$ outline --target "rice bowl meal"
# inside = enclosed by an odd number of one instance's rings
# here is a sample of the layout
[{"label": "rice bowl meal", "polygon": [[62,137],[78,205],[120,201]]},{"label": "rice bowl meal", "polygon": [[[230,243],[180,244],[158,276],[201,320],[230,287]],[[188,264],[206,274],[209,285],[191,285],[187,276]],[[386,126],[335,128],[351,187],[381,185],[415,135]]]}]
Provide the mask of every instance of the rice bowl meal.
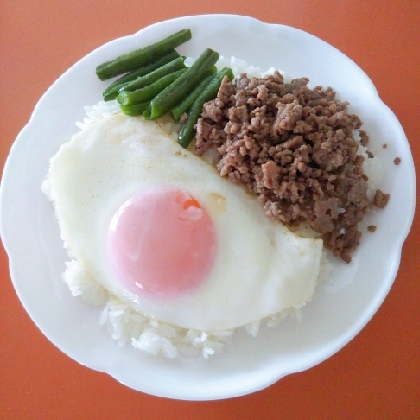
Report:
[{"label": "rice bowl meal", "polygon": [[[42,176],[42,208],[58,231],[64,250],[49,282],[59,289],[58,300],[68,302],[59,313],[73,313],[71,346],[65,351],[72,356],[84,334],[76,325],[89,332],[92,351],[85,361],[78,349],[76,359],[92,367],[107,372],[129,386],[152,394],[187,399],[210,399],[246,393],[265,386],[290,372],[305,369],[329,356],[350,340],[373,315],[394,279],[382,281],[384,267],[375,266],[375,276],[362,260],[375,261],[371,251],[385,238],[386,212],[395,211],[401,193],[413,200],[412,191],[397,191],[398,170],[412,170],[402,142],[392,146],[388,129],[379,129],[363,103],[371,99],[366,89],[359,97],[337,80],[337,73],[325,84],[323,73],[278,60],[245,53],[234,43],[224,46],[220,41],[231,22],[247,21],[250,26],[261,24],[248,18],[224,16],[213,38],[207,38],[201,20],[217,18],[203,16],[172,21],[145,29],[126,45],[121,40],[86,59],[85,71],[113,81],[90,81],[96,96],[84,94],[73,103],[85,102],[72,122],[80,130],[60,138],[45,154]],[[171,49],[136,67],[132,77],[127,62],[132,50],[144,51],[169,39]],[[229,392],[231,380],[261,369],[268,374],[251,386]],[[182,390],[174,391],[163,385],[166,371],[178,375],[191,365]],[[193,78],[193,83],[181,101],[169,89]],[[329,46],[300,33],[304,40],[330,52]],[[199,377],[208,379],[207,391],[194,390]],[[349,71],[359,72],[347,58],[336,58]],[[394,244],[403,243],[405,227],[394,234]],[[373,282],[360,285],[364,267]],[[115,58],[120,56],[118,74],[113,70]],[[149,383],[138,382],[139,375],[146,375]],[[179,105],[188,97],[192,98],[185,108]],[[365,289],[363,297],[354,297],[359,289]],[[301,356],[311,347],[313,357]],[[331,313],[337,313],[337,321],[331,322]],[[224,379],[226,372],[232,372],[232,379]],[[336,312],[348,306],[352,311]]]},{"label": "rice bowl meal", "polygon": [[[89,118],[78,124],[82,130],[52,158],[48,179],[43,183],[43,189],[54,203],[63,238],[71,258],[63,276],[73,295],[80,296],[93,303],[106,301],[100,320],[101,325],[106,324],[111,335],[123,347],[128,341],[136,348],[155,355],[159,353],[169,358],[201,353],[204,358],[221,350],[231,340],[235,328],[243,327],[253,336],[257,336],[260,320],[273,327],[291,312],[294,316],[312,298],[316,285],[326,278],[329,265],[326,252],[322,253],[322,241],[313,230],[307,239],[304,232],[297,235],[280,223],[264,216],[262,204],[246,195],[243,189],[219,177],[211,164],[182,149],[176,142],[180,129],[168,115],[156,121],[122,115],[117,104],[111,101],[95,105],[96,115],[87,107]],[[279,75],[273,68],[264,74],[259,69],[233,57],[229,61],[223,58],[215,64],[221,70],[226,63],[232,67],[236,78],[241,74],[258,79],[273,73]],[[122,267],[113,271],[112,263],[116,258]],[[370,174],[369,180],[373,191],[375,174]],[[191,224],[191,231],[184,232],[186,222]],[[136,235],[127,240],[125,230]],[[107,231],[112,231],[110,239],[104,236]],[[334,108],[334,115],[344,112]],[[129,277],[131,282],[117,280]],[[92,265],[96,260],[101,267]],[[109,217],[101,214],[105,210]],[[173,206],[179,201],[180,207]]]}]

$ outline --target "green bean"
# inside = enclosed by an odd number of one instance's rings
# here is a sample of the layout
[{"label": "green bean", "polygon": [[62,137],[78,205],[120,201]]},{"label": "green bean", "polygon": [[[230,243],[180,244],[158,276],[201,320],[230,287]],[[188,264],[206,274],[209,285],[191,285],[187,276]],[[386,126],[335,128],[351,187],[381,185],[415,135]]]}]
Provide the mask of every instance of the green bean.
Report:
[{"label": "green bean", "polygon": [[120,105],[122,112],[126,115],[130,116],[134,116],[142,114],[145,109],[149,106],[150,102],[151,101],[147,101],[147,102],[140,103],[132,105]]},{"label": "green bean", "polygon": [[213,78],[216,75],[213,73],[211,73],[198,85],[196,87],[180,104],[174,107],[171,111],[172,116],[175,122],[179,121],[183,113],[188,112],[195,100]]},{"label": "green bean", "polygon": [[118,96],[117,100],[120,105],[133,105],[137,103],[144,102],[153,98],[160,92],[172,83],[184,73],[188,69],[182,69],[175,72],[171,73],[163,77],[150,85],[144,87],[133,92],[121,91]]},{"label": "green bean", "polygon": [[153,44],[122,55],[113,60],[103,63],[96,68],[96,74],[100,80],[105,80],[116,76],[120,74],[125,73],[146,65],[168,53],[173,49],[185,42],[191,39],[191,31],[188,29],[184,29],[164,39]]},{"label": "green bean", "polygon": [[178,58],[158,68],[152,72],[143,76],[137,78],[121,88],[124,91],[128,91],[130,92],[135,91],[151,84],[160,79],[166,75],[182,69],[186,68],[184,61],[182,57],[178,57]]},{"label": "green bean", "polygon": [[191,108],[187,119],[182,126],[178,139],[179,144],[186,149],[194,137],[195,133],[194,126],[197,122],[201,114],[203,106],[205,103],[213,99],[217,96],[218,91],[224,77],[226,77],[231,81],[233,77],[232,69],[225,67],[219,72],[218,72],[207,86],[197,98]]},{"label": "green bean", "polygon": [[199,57],[190,68],[173,83],[157,95],[151,102],[149,107],[143,113],[143,117],[146,119],[155,119],[160,117],[165,114],[182,101],[197,84],[212,71],[213,66],[219,58],[219,54],[211,49],[207,48]]},{"label": "green bean", "polygon": [[143,76],[159,68],[180,56],[174,49],[170,53],[155,61],[146,66],[145,66],[126,74],[122,77],[118,79],[107,88],[103,93],[104,100],[108,101],[116,98],[120,89],[125,85],[139,77]]}]

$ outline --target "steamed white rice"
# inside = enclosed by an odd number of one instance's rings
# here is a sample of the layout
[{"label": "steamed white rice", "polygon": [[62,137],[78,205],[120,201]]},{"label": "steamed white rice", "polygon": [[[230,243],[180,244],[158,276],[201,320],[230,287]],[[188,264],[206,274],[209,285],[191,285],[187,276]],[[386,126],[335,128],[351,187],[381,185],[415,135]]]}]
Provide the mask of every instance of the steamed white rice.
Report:
[{"label": "steamed white rice", "polygon": [[[80,296],[91,304],[103,306],[99,319],[99,325],[106,327],[112,339],[116,340],[119,346],[124,347],[128,342],[137,349],[156,355],[160,354],[171,359],[184,355],[189,356],[195,356],[201,354],[206,359],[212,354],[221,352],[225,345],[231,343],[234,329],[229,329],[213,331],[202,331],[177,327],[137,312],[111,294],[94,279],[89,277],[80,264],[75,259],[66,263],[67,268],[62,277],[73,296]],[[265,325],[272,328],[276,326],[285,318],[290,315],[296,317],[298,323],[302,321],[301,308],[307,304],[303,303],[297,306],[272,315],[261,320],[252,322],[244,326],[245,331],[253,337],[257,336],[260,326]],[[325,250],[324,252],[319,281],[325,278],[329,271],[329,266]]]},{"label": "steamed white rice", "polygon": [[[182,355],[191,356],[201,355],[205,359],[214,354],[222,351],[225,345],[232,341],[234,329],[211,331],[201,331],[193,329],[180,328],[139,313],[120,301],[86,273],[76,260],[72,259],[66,263],[66,270],[62,276],[73,296],[79,296],[94,305],[99,305],[103,307],[99,317],[99,324],[107,329],[112,339],[116,340],[119,346],[123,347],[128,344],[141,351],[155,355],[160,354],[172,360]],[[291,315],[295,317],[298,323],[302,321],[301,309],[306,303],[290,308],[261,320],[253,322],[242,327],[251,337],[256,337],[261,326],[275,327],[285,318]],[[75,123],[80,129],[99,120],[107,117],[119,111],[119,107],[116,101],[101,102],[96,105],[85,107],[86,115],[83,122]],[[262,77],[267,74],[271,74],[275,71],[273,67],[262,73],[258,67],[247,66],[246,62],[234,57],[227,59],[221,56],[216,66],[220,69],[226,66],[231,67],[235,76],[246,72],[248,76]],[[172,118],[164,117],[157,121],[163,129],[176,140],[180,126],[173,123]],[[371,181],[375,179],[374,174],[379,171],[380,166],[376,158],[366,159],[365,170]],[[326,279],[330,271],[330,266],[327,256],[328,252],[324,250],[321,265],[318,284]],[[300,234],[306,236],[314,236],[311,232],[302,228]],[[44,182],[43,187],[44,192],[48,194],[48,186]],[[185,62],[187,66],[191,65],[193,60],[188,58]],[[365,150],[362,146],[359,153],[366,155]],[[283,74],[286,80],[291,79]]]}]

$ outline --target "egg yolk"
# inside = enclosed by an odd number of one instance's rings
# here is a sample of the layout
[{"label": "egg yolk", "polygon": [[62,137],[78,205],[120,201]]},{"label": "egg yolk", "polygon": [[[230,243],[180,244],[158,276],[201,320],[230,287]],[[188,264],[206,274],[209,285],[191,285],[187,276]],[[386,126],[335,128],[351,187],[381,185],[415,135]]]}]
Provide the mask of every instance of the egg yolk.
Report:
[{"label": "egg yolk", "polygon": [[146,294],[166,298],[171,298],[186,294],[204,282],[213,264],[216,248],[216,239],[211,218],[203,206],[186,191],[174,187],[160,186],[137,192],[121,206],[112,219],[109,230],[108,247],[112,266],[122,284],[133,293],[139,295]]}]

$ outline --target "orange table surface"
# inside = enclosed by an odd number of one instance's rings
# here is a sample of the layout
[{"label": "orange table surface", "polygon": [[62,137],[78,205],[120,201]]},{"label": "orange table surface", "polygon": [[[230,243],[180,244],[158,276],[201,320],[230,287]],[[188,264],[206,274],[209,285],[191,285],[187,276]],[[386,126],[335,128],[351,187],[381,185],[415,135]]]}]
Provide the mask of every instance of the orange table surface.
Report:
[{"label": "orange table surface", "polygon": [[[403,250],[401,264],[395,283],[381,308],[360,334],[336,355],[310,370],[288,376],[265,390],[243,397],[211,402],[187,402],[158,398],[128,389],[106,374],[96,372],[80,365],[59,351],[39,331],[21,306],[10,280],[7,255],[0,246],[1,303],[2,321],[0,328],[0,419],[106,419],[110,418],[175,419],[413,419],[420,419],[420,266],[418,252],[420,245],[420,216],[418,211]],[[11,145],[19,132],[28,121],[36,103],[51,84],[69,67],[89,52],[107,41],[133,33],[154,22],[184,15],[223,13],[249,15],[267,22],[286,24],[309,32],[332,44],[356,62],[371,78],[384,102],[395,112],[407,135],[416,164],[420,166],[420,2],[416,0],[289,0],[246,2],[237,0],[204,2],[198,0],[168,1],[145,0],[60,1],[2,1],[0,8],[0,162],[3,167]]]}]

